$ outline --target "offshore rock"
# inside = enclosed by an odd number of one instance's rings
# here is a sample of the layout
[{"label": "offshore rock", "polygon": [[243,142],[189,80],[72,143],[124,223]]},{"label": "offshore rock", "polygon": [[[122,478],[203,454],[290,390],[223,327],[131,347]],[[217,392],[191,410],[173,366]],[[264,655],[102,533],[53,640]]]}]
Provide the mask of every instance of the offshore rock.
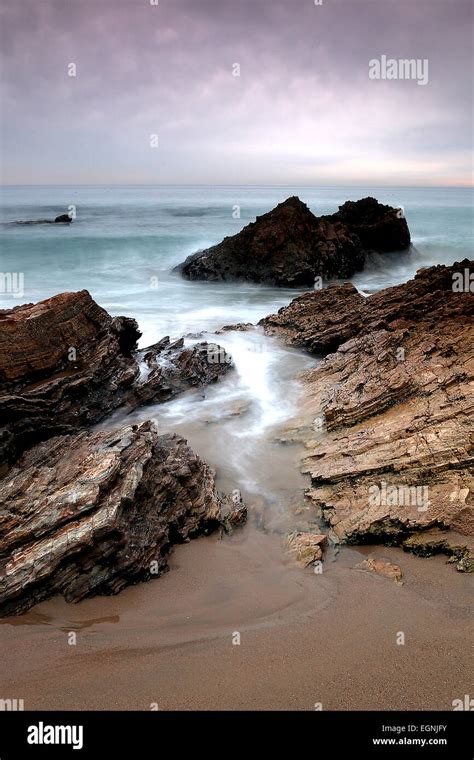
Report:
[{"label": "offshore rock", "polygon": [[236,234],[209,248],[191,255],[175,269],[189,279],[220,280],[241,280],[287,287],[312,285],[318,277],[322,280],[349,277],[363,268],[368,250],[384,252],[407,248],[411,241],[405,218],[398,218],[397,209],[382,205],[370,198],[344,204],[335,215],[316,217],[298,197],[292,196]]}]

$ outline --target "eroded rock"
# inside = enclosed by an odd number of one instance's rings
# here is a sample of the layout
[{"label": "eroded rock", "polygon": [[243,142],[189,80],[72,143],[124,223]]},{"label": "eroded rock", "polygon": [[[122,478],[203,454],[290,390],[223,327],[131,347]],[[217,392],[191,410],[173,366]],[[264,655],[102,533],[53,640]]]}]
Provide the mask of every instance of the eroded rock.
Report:
[{"label": "eroded rock", "polygon": [[403,209],[381,204],[373,197],[368,197],[357,201],[348,201],[339,207],[338,212],[326,218],[332,221],[339,220],[349,228],[352,232],[356,234],[365,249],[380,252],[388,252],[406,249],[411,243],[409,229],[404,216]]},{"label": "eroded rock", "polygon": [[229,369],[230,364],[208,361],[208,344],[202,343],[186,348],[181,340],[171,344],[168,337],[137,354],[136,349],[140,334],[136,321],[126,317],[112,317],[93,300],[88,292],[84,290],[76,293],[64,293],[36,304],[28,304],[0,312],[0,458],[2,462],[11,462],[27,448],[54,435],[77,432],[78,428],[96,423],[119,407],[126,405],[131,408],[144,403],[165,401],[183,390],[212,382]]},{"label": "eroded rock", "polygon": [[470,569],[469,548],[461,549],[457,539],[452,543],[452,535],[474,536],[474,473],[473,469],[474,411],[474,294],[467,289],[461,293],[452,288],[455,274],[474,267],[474,262],[464,261],[450,267],[440,266],[421,270],[413,280],[363,299],[351,286],[336,286],[298,297],[287,308],[263,321],[264,329],[284,336],[288,341],[318,353],[332,351],[321,364],[303,375],[306,392],[304,404],[307,419],[322,420],[321,435],[307,434],[307,453],[303,468],[311,477],[312,485],[308,495],[319,509],[340,541],[351,543],[381,542],[405,546],[408,539],[435,528],[444,534],[436,549],[458,558],[458,569]]},{"label": "eroded rock", "polygon": [[219,496],[215,489],[213,472],[190,448],[184,439],[176,435],[159,435],[153,423],[146,422],[110,432],[83,432],[73,436],[59,436],[38,445],[26,453],[2,481],[0,520],[0,615],[17,614],[52,595],[61,594],[70,602],[99,594],[115,594],[127,585],[159,576],[167,569],[167,556],[173,545],[214,529],[220,524],[222,509],[226,512],[235,508],[231,500]]}]

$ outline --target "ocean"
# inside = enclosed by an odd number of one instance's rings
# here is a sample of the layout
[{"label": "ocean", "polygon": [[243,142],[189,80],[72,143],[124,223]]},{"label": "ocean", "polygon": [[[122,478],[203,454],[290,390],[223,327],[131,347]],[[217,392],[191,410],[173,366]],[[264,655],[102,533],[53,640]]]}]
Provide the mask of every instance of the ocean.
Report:
[{"label": "ocean", "polygon": [[[409,253],[376,257],[353,281],[363,290],[374,290],[408,280],[419,267],[442,263],[448,264],[471,255],[473,248],[473,189],[465,188],[282,187],[16,186],[2,188],[0,192],[0,271],[24,273],[24,297],[15,299],[10,293],[0,292],[0,307],[5,308],[24,302],[34,302],[64,291],[88,289],[95,300],[112,314],[121,314],[136,317],[143,332],[142,346],[148,344],[167,334],[176,337],[199,329],[215,329],[223,324],[244,321],[254,322],[290,301],[295,291],[243,284],[210,284],[186,281],[170,270],[196,250],[218,243],[224,236],[234,234],[251,221],[291,195],[297,195],[317,214],[333,213],[344,201],[373,195],[381,202],[403,207],[413,239],[414,249]],[[77,217],[72,225],[19,225],[14,222],[56,217],[71,205],[75,205]]]}]

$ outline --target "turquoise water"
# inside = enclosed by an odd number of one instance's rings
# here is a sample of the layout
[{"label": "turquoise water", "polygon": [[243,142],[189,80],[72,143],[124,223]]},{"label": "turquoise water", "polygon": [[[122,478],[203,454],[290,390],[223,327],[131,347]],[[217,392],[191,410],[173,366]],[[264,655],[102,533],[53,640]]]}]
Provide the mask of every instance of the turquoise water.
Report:
[{"label": "turquoise water", "polygon": [[[353,279],[362,290],[378,289],[410,278],[419,267],[439,263],[451,263],[472,254],[473,228],[473,190],[464,188],[282,187],[217,187],[83,186],[75,187],[3,187],[0,192],[0,272],[23,272],[24,293],[15,299],[11,293],[0,292],[0,307],[5,308],[25,302],[37,301],[63,291],[87,288],[98,302],[111,313],[136,317],[144,333],[142,346],[167,334],[177,336],[200,329],[214,330],[222,324],[240,321],[255,321],[290,301],[294,291],[242,284],[212,284],[187,282],[171,272],[173,266],[195,251],[218,242],[225,236],[238,232],[243,226],[291,195],[298,195],[316,214],[331,213],[346,200],[372,195],[382,202],[404,207],[415,248],[409,253],[374,257],[364,272]],[[50,218],[65,212],[72,203],[78,216],[72,225],[18,225],[16,221]],[[236,206],[240,206],[240,218],[236,218]]]}]

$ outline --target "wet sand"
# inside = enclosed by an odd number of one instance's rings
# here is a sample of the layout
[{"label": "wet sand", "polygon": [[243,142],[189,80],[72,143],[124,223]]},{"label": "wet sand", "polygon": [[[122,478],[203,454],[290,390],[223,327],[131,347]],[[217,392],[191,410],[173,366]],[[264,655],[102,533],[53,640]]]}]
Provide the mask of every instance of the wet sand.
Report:
[{"label": "wet sand", "polygon": [[[312,710],[317,702],[327,710],[452,710],[452,700],[469,693],[471,656],[469,603],[470,579],[446,564],[445,558],[419,559],[394,548],[343,548],[337,556],[328,552],[322,575],[298,569],[285,557],[279,535],[267,534],[251,524],[242,531],[221,540],[215,535],[177,548],[170,558],[171,572],[154,581],[129,588],[116,597],[94,598],[73,606],[57,598],[41,604],[23,616],[2,621],[2,696],[25,699],[25,709],[117,709],[148,710],[154,702],[161,710],[271,709]],[[353,568],[368,554],[399,563],[404,573],[404,585]],[[67,644],[70,631],[77,632],[77,645]],[[405,632],[405,645],[396,645],[398,632]],[[241,645],[232,644],[238,631]]]}]

